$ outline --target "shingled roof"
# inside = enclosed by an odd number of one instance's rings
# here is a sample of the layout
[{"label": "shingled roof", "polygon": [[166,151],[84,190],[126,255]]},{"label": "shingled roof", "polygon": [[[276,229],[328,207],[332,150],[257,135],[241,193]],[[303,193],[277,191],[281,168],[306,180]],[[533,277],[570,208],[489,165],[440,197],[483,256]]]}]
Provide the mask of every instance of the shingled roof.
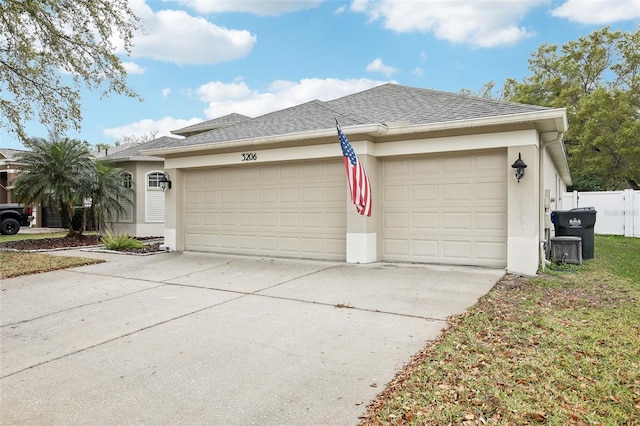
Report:
[{"label": "shingled roof", "polygon": [[[145,159],[141,157],[144,157],[150,160],[154,159],[140,153],[144,150],[150,150],[164,148],[169,146],[173,146],[184,139],[180,139],[166,136],[158,138],[142,143],[133,144],[124,149],[100,158],[100,161],[115,161],[140,160]],[[162,160],[161,158],[157,158],[158,162]]]},{"label": "shingled roof", "polygon": [[202,122],[170,132],[174,134],[187,137],[191,136],[211,130],[239,123],[243,121],[249,120],[252,118],[241,114],[233,113],[218,118]]},{"label": "shingled roof", "polygon": [[[342,127],[353,125],[371,125],[398,122],[404,122],[415,125],[471,119],[486,118],[548,110],[544,107],[506,102],[432,90],[392,84],[386,84],[327,102],[315,100],[299,105],[270,113],[251,119],[246,119],[224,127],[220,127],[181,140],[165,147],[198,145],[317,131],[334,129],[336,118]],[[180,134],[185,128],[173,133]]]},{"label": "shingled roof", "polygon": [[27,151],[23,150],[14,149],[6,148],[0,148],[0,156],[1,154],[4,159],[10,160],[14,160]]}]

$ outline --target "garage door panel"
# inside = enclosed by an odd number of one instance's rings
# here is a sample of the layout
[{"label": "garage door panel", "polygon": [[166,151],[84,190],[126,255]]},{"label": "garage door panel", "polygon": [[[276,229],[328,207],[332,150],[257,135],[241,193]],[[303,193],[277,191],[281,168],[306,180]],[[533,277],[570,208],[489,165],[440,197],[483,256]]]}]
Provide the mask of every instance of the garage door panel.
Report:
[{"label": "garage door panel", "polygon": [[257,170],[253,168],[248,167],[238,168],[238,182],[241,184],[254,184],[258,183],[258,179]]},{"label": "garage door panel", "polygon": [[402,231],[409,231],[409,214],[406,212],[388,212],[383,214],[383,223],[385,228],[392,229],[396,229]]},{"label": "garage door panel", "polygon": [[239,226],[240,226],[246,229],[248,227],[252,227],[250,228],[256,227],[257,223],[257,213],[255,212],[249,212],[245,213],[240,213],[238,214],[238,218]]},{"label": "garage door panel", "polygon": [[461,200],[468,201],[470,194],[470,184],[466,183],[449,183],[441,185],[442,195],[442,200],[445,201],[457,200]]},{"label": "garage door panel", "polygon": [[412,219],[412,228],[416,230],[421,230],[425,231],[429,230],[434,231],[440,229],[440,222],[439,217],[440,215],[436,212],[424,212],[416,211],[411,215]]},{"label": "garage door panel", "polygon": [[442,247],[442,257],[446,260],[466,261],[471,259],[471,242],[467,241],[447,240],[446,239],[441,241]]},{"label": "garage door panel", "polygon": [[438,258],[439,253],[438,246],[439,242],[436,240],[415,240],[411,242],[412,249],[411,253],[414,258],[420,259],[424,261],[433,261]]},{"label": "garage door panel", "polygon": [[271,237],[260,236],[258,239],[258,246],[259,250],[268,253],[277,253],[277,238]]},{"label": "garage door panel", "polygon": [[[347,192],[343,161],[322,162],[318,161],[291,164],[259,165],[251,168],[238,167],[185,171],[186,193],[185,213],[186,223],[185,241],[187,250],[219,251],[247,254],[264,254],[344,260],[346,256],[346,207]],[[218,175],[217,184],[209,184],[201,178],[205,175]],[[213,203],[204,203],[206,197],[219,202]]]},{"label": "garage door panel", "polygon": [[243,189],[238,192],[238,193],[239,204],[249,204],[254,205],[257,203],[258,199],[257,194],[257,190],[255,189]]},{"label": "garage door panel", "polygon": [[499,156],[494,156],[489,155],[485,156],[479,156],[476,160],[475,171],[474,173],[479,176],[500,176],[504,175],[504,166],[503,159]]},{"label": "garage door panel", "polygon": [[485,260],[491,262],[498,262],[506,257],[506,243],[498,241],[496,242],[490,242],[486,241],[484,242],[479,242],[476,244],[477,250],[477,257]]},{"label": "garage door panel", "polygon": [[388,255],[401,257],[405,257],[410,255],[409,246],[409,240],[401,238],[385,238],[383,242],[383,246],[384,252]]},{"label": "garage door panel", "polygon": [[468,212],[450,212],[442,214],[442,228],[445,232],[458,231],[464,231],[469,232],[471,229],[471,214]]},{"label": "garage door panel", "polygon": [[226,204],[233,205],[234,207],[237,201],[237,193],[236,191],[226,190],[221,190],[220,193],[220,203],[223,208]]},{"label": "garage door panel", "polygon": [[439,164],[437,159],[431,158],[422,158],[417,161],[406,161],[406,169],[411,171],[411,174],[421,174],[427,176],[431,175],[431,176],[439,174],[438,166]]},{"label": "garage door panel", "polygon": [[202,202],[202,198],[203,194],[199,193],[189,192],[187,192],[185,196],[185,205],[190,206],[199,206]]},{"label": "garage door panel", "polygon": [[393,185],[385,186],[383,190],[384,197],[383,199],[384,203],[391,201],[400,201],[409,202],[409,189],[406,184],[401,185]]},{"label": "garage door panel", "polygon": [[471,158],[467,156],[457,156],[455,157],[448,157],[442,159],[442,168],[445,173],[449,176],[467,176],[470,174],[471,166]]},{"label": "garage door panel", "polygon": [[490,200],[501,200],[507,189],[506,182],[476,182],[474,185],[474,190],[477,201]]},{"label": "garage door panel", "polygon": [[259,226],[264,229],[271,230],[276,229],[278,225],[278,214],[274,212],[260,212],[259,215]]},{"label": "garage door panel", "polygon": [[417,184],[412,187],[412,199],[418,201],[434,201],[438,199],[438,192],[439,190],[438,185],[430,184]]},{"label": "garage door panel", "polygon": [[476,226],[477,231],[489,231],[492,235],[501,236],[506,236],[506,230],[504,226],[506,222],[506,212],[492,212],[484,213],[480,212],[475,214]]},{"label": "garage door panel", "polygon": [[280,226],[284,228],[297,228],[300,226],[299,219],[299,213],[295,212],[297,213],[281,213],[280,216]]},{"label": "garage door panel", "polygon": [[[331,236],[346,234],[346,220],[345,213],[343,207],[342,211],[330,212],[325,213],[326,228],[331,231]],[[339,240],[344,241],[344,237]]]},{"label": "garage door panel", "polygon": [[213,213],[207,212],[202,214],[201,215],[201,221],[202,222],[197,225],[211,226],[215,226],[219,224],[220,220],[220,215],[217,213]]},{"label": "garage door panel", "polygon": [[202,221],[202,215],[199,213],[195,212],[193,213],[188,213],[185,217],[185,221],[187,225],[193,226],[197,226],[201,225]]},{"label": "garage door panel", "polygon": [[217,183],[224,186],[237,184],[238,179],[237,174],[237,169],[220,169],[218,178],[219,180]]},{"label": "garage door panel", "polygon": [[185,238],[187,246],[191,245],[192,246],[201,246],[203,245],[202,238],[202,234],[198,233],[186,233]]},{"label": "garage door panel", "polygon": [[415,158],[389,159],[382,162],[383,201],[382,206],[382,248],[384,260],[450,263],[502,267],[506,265],[506,222],[507,166],[506,150],[429,155]]}]

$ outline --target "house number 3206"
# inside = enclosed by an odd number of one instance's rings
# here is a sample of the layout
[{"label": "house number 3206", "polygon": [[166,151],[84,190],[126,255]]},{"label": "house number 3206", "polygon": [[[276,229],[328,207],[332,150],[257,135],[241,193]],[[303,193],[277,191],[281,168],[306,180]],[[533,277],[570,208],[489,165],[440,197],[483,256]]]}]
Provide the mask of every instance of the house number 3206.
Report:
[{"label": "house number 3206", "polygon": [[253,161],[257,160],[257,153],[243,153],[242,156],[242,161]]}]

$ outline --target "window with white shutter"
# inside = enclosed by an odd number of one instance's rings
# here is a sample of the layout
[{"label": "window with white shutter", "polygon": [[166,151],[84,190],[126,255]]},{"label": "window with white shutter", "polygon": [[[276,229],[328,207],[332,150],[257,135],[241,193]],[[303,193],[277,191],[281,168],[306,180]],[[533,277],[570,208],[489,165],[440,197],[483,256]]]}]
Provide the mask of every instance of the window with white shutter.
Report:
[{"label": "window with white shutter", "polygon": [[164,173],[159,171],[148,172],[146,176],[145,205],[145,221],[151,223],[163,223],[165,219],[165,202],[164,193],[160,186],[160,180],[164,175]]}]

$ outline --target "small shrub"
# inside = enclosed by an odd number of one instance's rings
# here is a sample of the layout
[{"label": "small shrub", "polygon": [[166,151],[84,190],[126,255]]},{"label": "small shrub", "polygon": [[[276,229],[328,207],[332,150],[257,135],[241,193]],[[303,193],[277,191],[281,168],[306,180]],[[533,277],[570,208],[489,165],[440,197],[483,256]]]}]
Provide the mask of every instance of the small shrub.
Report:
[{"label": "small shrub", "polygon": [[108,231],[107,234],[100,239],[101,242],[107,249],[120,251],[124,250],[139,249],[144,248],[144,244],[138,240],[134,238],[129,236],[126,232],[119,235],[115,235]]}]

